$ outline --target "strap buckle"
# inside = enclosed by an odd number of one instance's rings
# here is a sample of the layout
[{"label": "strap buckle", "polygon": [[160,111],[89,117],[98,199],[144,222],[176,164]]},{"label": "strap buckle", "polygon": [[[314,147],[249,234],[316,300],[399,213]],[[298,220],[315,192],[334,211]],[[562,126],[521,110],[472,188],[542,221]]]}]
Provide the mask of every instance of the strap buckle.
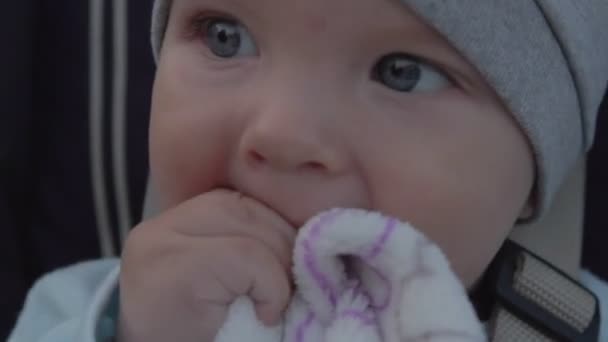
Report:
[{"label": "strap buckle", "polygon": [[492,263],[482,284],[484,293],[491,296],[492,309],[495,313],[498,307],[505,310],[527,329],[531,328],[548,340],[575,342],[594,342],[598,340],[600,315],[597,297],[578,282],[557,268],[533,253],[512,241],[507,240]]}]

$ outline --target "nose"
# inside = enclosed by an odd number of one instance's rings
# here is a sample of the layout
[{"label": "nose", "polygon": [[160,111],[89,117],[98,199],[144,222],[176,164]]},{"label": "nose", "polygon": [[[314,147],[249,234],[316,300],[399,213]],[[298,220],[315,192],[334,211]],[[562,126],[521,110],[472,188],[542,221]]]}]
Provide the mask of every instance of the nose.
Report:
[{"label": "nose", "polygon": [[303,172],[329,175],[341,173],[347,167],[347,151],[342,147],[337,134],[332,134],[332,128],[327,120],[317,115],[308,115],[281,106],[282,110],[270,109],[255,117],[245,130],[241,145],[241,155],[251,167],[266,168],[282,172]]}]

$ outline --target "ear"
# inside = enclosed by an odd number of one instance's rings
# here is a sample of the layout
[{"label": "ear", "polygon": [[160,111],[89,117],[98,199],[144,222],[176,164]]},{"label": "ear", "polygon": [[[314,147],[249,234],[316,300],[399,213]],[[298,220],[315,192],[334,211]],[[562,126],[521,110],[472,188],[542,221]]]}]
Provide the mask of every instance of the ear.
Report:
[{"label": "ear", "polygon": [[509,237],[564,271],[576,279],[579,275],[583,236],[585,176],[586,176],[585,160],[583,158],[576,166],[554,197],[551,208],[538,221],[517,226],[511,233]]},{"label": "ear", "polygon": [[534,209],[533,201],[530,200],[526,201],[526,202],[519,215],[518,218],[519,221],[523,221],[527,220],[533,215]]},{"label": "ear", "polygon": [[536,184],[535,184],[532,189],[529,196],[521,210],[519,215],[518,216],[518,220],[519,222],[524,221],[526,221],[531,218],[534,213],[535,203],[537,202],[536,199],[537,198],[535,188],[536,190]]}]

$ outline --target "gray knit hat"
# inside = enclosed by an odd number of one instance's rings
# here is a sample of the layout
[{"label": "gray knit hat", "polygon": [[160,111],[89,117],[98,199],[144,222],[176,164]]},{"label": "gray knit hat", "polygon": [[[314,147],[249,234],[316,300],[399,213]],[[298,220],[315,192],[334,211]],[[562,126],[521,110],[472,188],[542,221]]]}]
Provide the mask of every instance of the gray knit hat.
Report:
[{"label": "gray knit hat", "polygon": [[[534,149],[537,168],[536,182],[537,200],[533,220],[548,209],[552,199],[574,164],[592,146],[597,112],[608,81],[608,0],[402,0],[448,39],[478,69],[515,115],[516,120],[527,135]],[[155,58],[158,58],[172,0],[155,0],[152,28],[152,42]]]}]

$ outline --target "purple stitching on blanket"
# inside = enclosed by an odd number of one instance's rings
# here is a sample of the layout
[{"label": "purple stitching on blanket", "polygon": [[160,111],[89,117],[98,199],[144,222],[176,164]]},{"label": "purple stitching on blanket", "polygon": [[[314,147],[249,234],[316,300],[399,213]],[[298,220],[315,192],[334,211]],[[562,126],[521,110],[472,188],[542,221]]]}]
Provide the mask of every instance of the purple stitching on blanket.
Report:
[{"label": "purple stitching on blanket", "polygon": [[365,259],[369,261],[373,259],[379,255],[383,250],[386,244],[386,242],[392,233],[395,229],[397,222],[397,220],[393,218],[389,218],[387,221],[384,229],[378,240],[374,243],[370,253]]},{"label": "purple stitching on blanket", "polygon": [[303,342],[305,337],[306,332],[312,323],[315,317],[314,313],[310,310],[305,320],[298,325],[298,327],[296,331],[296,341],[299,342]]},{"label": "purple stitching on blanket", "polygon": [[330,303],[335,307],[337,300],[337,292],[330,282],[328,278],[319,268],[317,264],[316,259],[313,253],[313,245],[316,245],[322,229],[326,227],[331,222],[335,220],[341,212],[336,210],[327,213],[321,216],[316,224],[312,227],[311,236],[303,241],[303,245],[305,252],[305,263],[308,270],[317,284],[324,293],[328,293]]},{"label": "purple stitching on blanket", "polygon": [[361,311],[355,310],[347,310],[340,312],[339,317],[343,319],[350,318],[352,318],[358,321],[359,321],[365,325],[372,325],[376,323],[375,320],[372,315],[368,312]]}]

